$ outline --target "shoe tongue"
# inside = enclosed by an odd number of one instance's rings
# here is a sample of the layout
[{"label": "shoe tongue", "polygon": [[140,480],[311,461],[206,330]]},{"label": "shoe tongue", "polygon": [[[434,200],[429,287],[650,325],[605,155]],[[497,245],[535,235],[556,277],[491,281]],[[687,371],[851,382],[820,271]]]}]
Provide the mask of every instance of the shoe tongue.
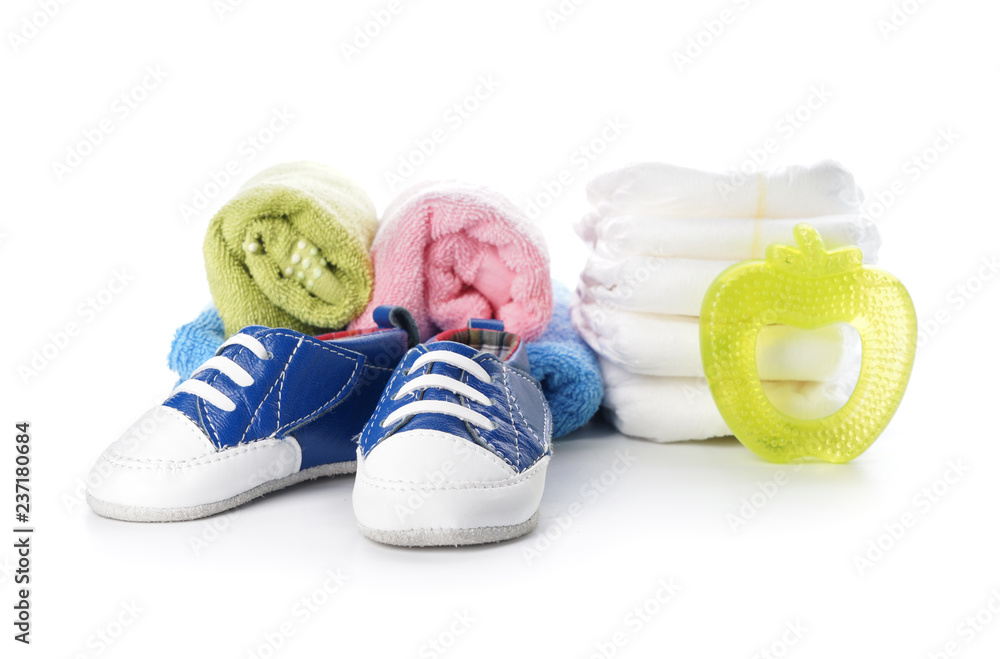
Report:
[{"label": "shoe tongue", "polygon": [[[438,341],[426,344],[427,352],[435,352],[444,351],[456,353],[469,358],[474,358],[479,352],[466,344],[449,341]],[[465,370],[445,362],[432,362],[428,367],[427,372],[451,377],[461,381],[466,372]],[[424,399],[429,400],[445,400],[458,402],[458,397],[453,393],[444,389],[435,388],[425,390]]]},{"label": "shoe tongue", "polygon": [[[449,415],[424,413],[416,415],[405,426],[405,430],[424,429],[442,431],[458,436],[465,437],[469,435],[463,421]],[[473,348],[460,343],[449,341],[436,341],[424,344],[428,352],[445,351],[453,352],[471,358],[475,357],[479,352]],[[426,372],[453,378],[461,381],[466,372],[462,369],[444,362],[432,362],[426,368]],[[460,403],[458,395],[446,389],[434,387],[424,390],[421,400],[455,402]]]},{"label": "shoe tongue", "polygon": [[[428,352],[440,350],[453,352],[470,358],[475,358],[480,352],[476,349],[463,343],[445,340],[439,340],[425,344]],[[435,365],[446,365],[437,362]]]},{"label": "shoe tongue", "polygon": [[263,330],[268,330],[269,328],[265,326],[259,325],[250,325],[241,329],[238,333],[240,334],[244,334],[255,337]]},{"label": "shoe tongue", "polygon": [[[260,339],[259,335],[263,332],[268,330],[269,328],[259,325],[251,325],[243,328],[235,334],[241,334]],[[243,349],[243,346],[239,344],[231,344],[223,348],[221,342],[216,348],[215,354],[222,355],[231,354]]]}]

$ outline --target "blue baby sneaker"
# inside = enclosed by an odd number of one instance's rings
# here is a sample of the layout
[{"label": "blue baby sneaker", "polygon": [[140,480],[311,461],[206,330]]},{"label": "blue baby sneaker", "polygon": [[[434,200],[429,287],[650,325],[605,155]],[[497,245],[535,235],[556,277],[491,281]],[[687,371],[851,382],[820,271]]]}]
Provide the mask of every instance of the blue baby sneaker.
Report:
[{"label": "blue baby sneaker", "polygon": [[403,546],[465,545],[499,541],[523,535],[536,527],[546,468],[551,455],[551,415],[539,383],[529,375],[528,355],[518,336],[504,331],[501,321],[471,321],[467,329],[448,331],[410,350],[395,370],[372,417],[360,435],[353,503],[360,530],[369,538],[388,544]]},{"label": "blue baby sneaker", "polygon": [[149,411],[103,453],[91,471],[87,499],[92,509],[102,516],[129,521],[170,521],[195,519],[225,511],[262,495],[307,479],[354,472],[358,436],[374,410],[385,385],[408,348],[418,342],[416,326],[406,309],[381,306],[375,313],[378,329],[342,332],[313,337],[292,330],[250,326],[226,340],[216,353],[170,394],[164,403]]}]

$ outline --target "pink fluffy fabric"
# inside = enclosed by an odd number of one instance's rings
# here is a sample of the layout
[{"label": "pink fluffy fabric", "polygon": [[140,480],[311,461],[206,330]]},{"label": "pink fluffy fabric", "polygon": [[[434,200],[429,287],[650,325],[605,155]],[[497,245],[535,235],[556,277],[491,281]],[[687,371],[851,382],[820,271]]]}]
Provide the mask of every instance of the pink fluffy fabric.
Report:
[{"label": "pink fluffy fabric", "polygon": [[352,330],[373,327],[372,313],[376,306],[388,304],[405,306],[415,316],[423,341],[443,329],[463,328],[470,318],[503,319],[506,329],[529,341],[542,334],[552,315],[553,299],[548,255],[542,234],[515,205],[498,193],[484,187],[450,181],[419,184],[404,191],[387,207],[371,248],[376,279],[372,299],[363,314],[351,324]]}]

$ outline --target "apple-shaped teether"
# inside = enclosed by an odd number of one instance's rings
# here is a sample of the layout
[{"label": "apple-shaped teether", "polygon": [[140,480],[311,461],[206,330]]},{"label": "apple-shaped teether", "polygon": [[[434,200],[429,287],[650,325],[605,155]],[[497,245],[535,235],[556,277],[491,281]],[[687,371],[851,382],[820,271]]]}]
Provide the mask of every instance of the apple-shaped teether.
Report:
[{"label": "apple-shaped teether", "polygon": [[[889,273],[862,264],[862,251],[854,246],[827,251],[817,230],[805,223],[793,228],[797,247],[778,244],[768,246],[765,259],[745,261],[728,268],[714,280],[704,298],[700,319],[700,345],[703,364],[712,396],[727,426],[744,445],[766,459],[779,463],[808,456],[840,464],[863,453],[885,428],[900,403],[910,375],[916,345],[917,321],[913,304],[904,286]],[[819,419],[797,419],[784,414],[771,403],[761,385],[756,366],[757,335],[763,327],[774,323],[805,329],[814,329],[836,323],[849,323],[860,333],[862,349],[862,364],[857,384],[848,401],[837,412]]]}]

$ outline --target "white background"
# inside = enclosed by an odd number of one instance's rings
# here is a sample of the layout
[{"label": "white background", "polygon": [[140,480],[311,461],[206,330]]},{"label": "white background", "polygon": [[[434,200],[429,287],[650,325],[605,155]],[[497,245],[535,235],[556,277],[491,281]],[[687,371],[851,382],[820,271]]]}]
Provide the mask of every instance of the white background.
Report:
[{"label": "white background", "polygon": [[[547,2],[404,1],[389,23],[349,62],[342,49],[389,1],[348,3],[248,0],[220,17],[211,0],[162,3],[70,2],[34,33],[23,25],[39,11],[35,0],[9,0],[3,8],[0,260],[4,309],[2,405],[0,593],[4,656],[474,656],[752,657],[765,650],[793,657],[938,657],[950,642],[956,657],[996,657],[1000,645],[1000,577],[998,522],[997,359],[997,282],[977,280],[982,260],[997,257],[998,4],[983,1],[905,2],[911,14],[889,35],[878,25],[894,14],[891,0],[670,2],[590,0],[553,27]],[[479,548],[412,551],[379,546],[356,533],[350,505],[352,478],[328,479],[276,494],[220,518],[172,525],[136,525],[100,519],[82,504],[80,482],[101,450],[174,384],[165,362],[172,331],[209,303],[200,245],[210,216],[251,174],[274,162],[311,158],[354,176],[382,210],[393,196],[385,175],[438,126],[448,136],[406,181],[448,176],[488,184],[525,206],[565,169],[573,180],[541,215],[557,277],[572,284],[586,253],[569,226],[585,210],[584,183],[593,174],[637,160],[657,160],[714,170],[735,168],[770,138],[777,146],[764,168],[834,158],[851,169],[871,200],[899,183],[895,200],[875,208],[884,242],[879,263],[909,286],[924,329],[908,395],[882,439],[852,464],[793,467],[765,463],[733,440],[661,445],[623,438],[599,422],[556,445],[537,531],[521,540]],[[33,646],[13,643],[13,422],[32,422],[34,467]],[[52,167],[106,118],[113,129],[68,175],[58,176]],[[241,171],[187,221],[180,212],[230,159]],[[474,92],[482,75],[499,85],[459,127],[445,120],[450,107]],[[307,621],[292,614],[297,601],[315,596],[330,569],[348,579]],[[80,331],[33,377],[18,372],[72,321]],[[264,128],[276,108],[295,116],[251,161],[244,141]],[[729,518],[774,477],[789,479],[734,533]],[[142,83],[148,66],[166,75],[124,118],[115,99]],[[98,314],[80,310],[118,271],[131,280]],[[605,476],[621,451],[635,462],[597,496],[588,481]],[[579,158],[610,119],[625,126],[592,160]],[[969,468],[958,481],[926,496],[955,460]],[[261,649],[287,619],[293,632],[273,655]],[[664,578],[681,588],[666,605],[650,604]],[[883,534],[907,512],[916,520],[897,540]],[[881,538],[885,554],[865,570],[856,563]],[[689,65],[677,65],[691,38],[707,44]],[[657,611],[640,624],[629,612],[646,605]],[[432,639],[455,643],[442,655],[425,645]],[[984,624],[973,634],[962,620],[979,614]],[[829,98],[802,110],[816,88]],[[936,134],[949,130],[958,137],[934,147]],[[133,602],[141,610],[134,622],[122,607]],[[787,112],[809,117],[788,129]],[[962,304],[958,286],[977,289]],[[934,162],[914,170],[913,156]]]}]

